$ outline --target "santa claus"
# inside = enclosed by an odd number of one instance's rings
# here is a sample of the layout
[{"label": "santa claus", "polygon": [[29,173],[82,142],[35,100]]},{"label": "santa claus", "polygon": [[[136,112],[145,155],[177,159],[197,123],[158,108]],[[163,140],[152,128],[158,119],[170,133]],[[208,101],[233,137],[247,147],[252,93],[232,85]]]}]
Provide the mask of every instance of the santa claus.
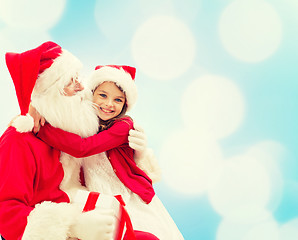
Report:
[{"label": "santa claus", "polygon": [[[0,138],[0,174],[2,178],[0,184],[0,234],[5,238],[10,240],[19,239],[47,239],[64,240],[70,238],[79,238],[83,240],[112,239],[112,234],[114,230],[114,219],[111,211],[103,211],[97,208],[91,211],[82,213],[82,206],[71,202],[78,189],[84,188],[79,182],[79,173],[82,159],[76,159],[49,146],[37,138],[32,132],[27,132],[34,127],[33,119],[27,114],[29,107],[30,101],[39,113],[44,116],[51,125],[86,137],[95,134],[98,130],[98,120],[90,100],[91,95],[88,90],[83,91],[83,87],[77,80],[78,73],[82,66],[79,60],[70,53],[53,42],[46,42],[38,47],[23,53],[6,53],[6,62],[14,83],[21,111],[21,115],[14,120],[12,124]],[[148,234],[141,233],[138,239],[157,239]],[[149,159],[147,154],[140,154],[143,158],[139,161],[141,165]]]}]

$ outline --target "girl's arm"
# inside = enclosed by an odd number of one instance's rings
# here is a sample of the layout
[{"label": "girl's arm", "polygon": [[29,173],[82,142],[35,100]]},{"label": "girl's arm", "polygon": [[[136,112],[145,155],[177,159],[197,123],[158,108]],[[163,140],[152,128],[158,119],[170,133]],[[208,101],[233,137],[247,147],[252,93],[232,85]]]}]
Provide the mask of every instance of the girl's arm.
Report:
[{"label": "girl's arm", "polygon": [[133,128],[133,123],[130,118],[126,117],[116,121],[110,128],[92,136],[87,138],[81,138],[80,136],[54,127],[49,124],[45,124],[45,126],[41,127],[37,135],[38,137],[49,145],[75,157],[86,157],[109,150],[128,142],[128,138],[129,130]]}]

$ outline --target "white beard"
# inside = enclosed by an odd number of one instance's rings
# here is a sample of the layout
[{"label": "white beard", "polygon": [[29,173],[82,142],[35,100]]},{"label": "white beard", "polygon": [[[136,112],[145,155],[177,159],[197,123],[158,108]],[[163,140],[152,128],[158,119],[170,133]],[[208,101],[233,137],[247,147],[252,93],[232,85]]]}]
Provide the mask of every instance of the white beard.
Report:
[{"label": "white beard", "polygon": [[73,96],[65,96],[56,90],[56,91],[47,92],[46,94],[32,97],[32,104],[41,115],[45,117],[46,121],[50,123],[52,126],[63,129],[63,130],[77,134],[83,137],[87,137],[97,133],[98,131],[99,124],[95,109],[93,108],[93,104],[91,100],[91,92],[88,90],[84,90],[77,94]]},{"label": "white beard", "polygon": [[[97,115],[92,102],[92,95],[89,89],[84,90],[73,96],[64,96],[57,90],[47,91],[46,95],[32,96],[32,104],[41,115],[45,117],[46,121],[50,123],[53,126],[79,135],[82,137],[87,137],[95,134],[98,132],[99,124]],[[64,177],[60,185],[60,189],[67,193],[72,202],[78,189],[86,190],[86,188],[82,187],[80,180],[80,169],[84,162],[87,158],[76,158],[67,154],[62,151],[60,158],[64,171]],[[98,156],[94,155],[89,157],[88,157],[94,164]]]}]

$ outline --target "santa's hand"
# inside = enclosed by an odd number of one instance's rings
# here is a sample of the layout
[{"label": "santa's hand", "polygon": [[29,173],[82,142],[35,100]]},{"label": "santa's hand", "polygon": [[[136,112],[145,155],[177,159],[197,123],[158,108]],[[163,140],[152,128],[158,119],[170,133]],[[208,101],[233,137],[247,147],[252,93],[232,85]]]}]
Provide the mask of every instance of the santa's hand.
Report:
[{"label": "santa's hand", "polygon": [[70,233],[71,237],[78,238],[82,240],[99,240],[97,239],[106,240],[113,240],[113,234],[115,226],[115,218],[113,215],[113,210],[108,210],[96,209],[91,211],[81,213],[77,218],[75,223],[70,227]]},{"label": "santa's hand", "polygon": [[134,124],[135,131],[134,129],[130,130],[129,133],[128,142],[129,140],[129,146],[135,150],[135,160],[143,157],[147,147],[147,142],[145,133],[142,127],[136,124]]},{"label": "santa's hand", "polygon": [[30,104],[29,107],[29,112],[30,116],[34,119],[34,123],[33,132],[36,133],[39,131],[40,126],[44,126],[45,122],[45,118],[41,116],[39,112]]}]

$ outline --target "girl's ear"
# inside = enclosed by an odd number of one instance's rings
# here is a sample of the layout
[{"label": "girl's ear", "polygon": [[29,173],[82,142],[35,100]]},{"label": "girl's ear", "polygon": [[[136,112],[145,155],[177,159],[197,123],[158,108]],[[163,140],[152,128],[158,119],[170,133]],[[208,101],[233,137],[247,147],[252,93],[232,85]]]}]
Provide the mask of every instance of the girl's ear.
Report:
[{"label": "girl's ear", "polygon": [[136,68],[129,66],[122,66],[123,69],[130,74],[132,79],[134,80],[135,79],[136,69]]}]

